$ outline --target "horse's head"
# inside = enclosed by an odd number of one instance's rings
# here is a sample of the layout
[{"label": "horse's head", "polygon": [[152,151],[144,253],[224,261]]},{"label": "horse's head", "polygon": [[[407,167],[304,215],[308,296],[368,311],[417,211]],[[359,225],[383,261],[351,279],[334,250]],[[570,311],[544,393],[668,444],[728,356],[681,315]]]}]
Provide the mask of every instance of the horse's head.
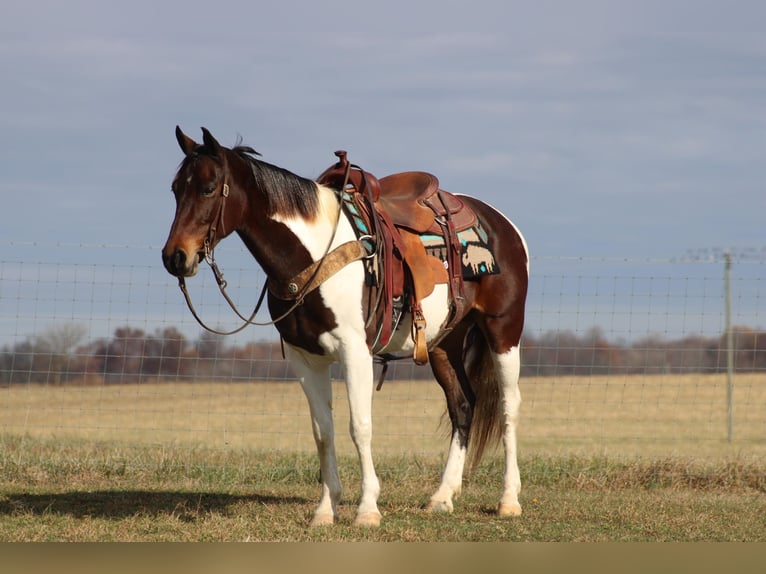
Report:
[{"label": "horse's head", "polygon": [[176,127],[176,137],[185,157],[172,183],[172,188],[176,202],[175,217],[166,243],[162,251],[163,263],[168,272],[179,277],[189,277],[196,273],[200,262],[205,255],[209,255],[217,242],[233,230],[228,224],[225,205],[229,191],[227,150],[220,145],[207,129],[203,128],[203,144],[198,144]]}]

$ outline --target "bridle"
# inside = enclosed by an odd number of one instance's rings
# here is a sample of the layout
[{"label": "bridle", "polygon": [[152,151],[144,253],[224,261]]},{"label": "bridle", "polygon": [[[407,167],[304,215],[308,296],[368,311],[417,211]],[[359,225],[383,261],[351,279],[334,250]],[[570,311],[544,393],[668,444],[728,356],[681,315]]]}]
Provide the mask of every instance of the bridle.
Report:
[{"label": "bridle", "polygon": [[255,307],[249,317],[244,317],[226,292],[227,283],[215,260],[214,248],[219,225],[225,235],[224,221],[225,205],[230,192],[229,186],[224,179],[219,202],[217,214],[212,220],[203,245],[205,262],[210,266],[220,291],[233,311],[243,322],[240,326],[230,331],[222,331],[208,326],[198,314],[192,302],[183,276],[178,276],[178,284],[186,302],[187,306],[197,322],[206,330],[212,333],[220,335],[231,335],[239,332],[249,325],[255,325],[254,319],[262,304],[265,294],[265,283]]},{"label": "bridle", "polygon": [[[219,335],[230,335],[238,333],[248,326],[267,326],[274,325],[287,317],[298,307],[303,304],[306,295],[319,285],[314,282],[318,277],[326,260],[338,229],[343,204],[339,197],[337,215],[332,234],[323,255],[314,266],[307,281],[292,295],[293,303],[284,313],[270,321],[260,322],[254,321],[255,317],[262,306],[269,282],[265,281],[255,306],[249,317],[245,317],[239,310],[226,291],[227,283],[217,264],[214,251],[219,227],[225,237],[224,221],[226,200],[229,196],[230,189],[225,174],[219,202],[217,214],[212,220],[203,245],[205,261],[211,268],[220,292],[229,306],[238,318],[243,321],[241,325],[229,331],[222,331],[208,326],[201,318],[194,307],[183,276],[178,276],[178,284],[186,302],[188,308],[199,325],[209,332]],[[348,183],[350,166],[346,168],[341,194]]]}]

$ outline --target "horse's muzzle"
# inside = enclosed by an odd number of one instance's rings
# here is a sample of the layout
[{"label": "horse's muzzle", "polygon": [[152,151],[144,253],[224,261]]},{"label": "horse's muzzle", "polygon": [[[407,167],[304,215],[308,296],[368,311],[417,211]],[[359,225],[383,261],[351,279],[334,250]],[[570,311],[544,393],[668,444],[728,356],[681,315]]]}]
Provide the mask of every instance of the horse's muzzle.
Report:
[{"label": "horse's muzzle", "polygon": [[169,253],[163,250],[162,255],[163,263],[166,270],[172,275],[179,277],[191,277],[197,273],[200,260],[200,255],[195,253],[192,257],[188,257],[184,250],[179,248]]}]

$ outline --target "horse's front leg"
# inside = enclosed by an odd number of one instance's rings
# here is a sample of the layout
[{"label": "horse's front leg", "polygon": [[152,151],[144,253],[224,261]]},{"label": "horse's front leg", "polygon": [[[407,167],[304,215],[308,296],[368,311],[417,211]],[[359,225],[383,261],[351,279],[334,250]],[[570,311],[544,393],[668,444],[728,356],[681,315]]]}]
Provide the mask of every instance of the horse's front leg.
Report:
[{"label": "horse's front leg", "polygon": [[337,517],[337,505],[341,497],[341,485],[338,472],[334,441],[334,426],[332,412],[332,388],[330,376],[330,365],[326,358],[310,355],[301,350],[285,345],[286,354],[300,382],[309,404],[313,433],[319,458],[322,487],[322,495],[311,522],[311,526],[333,525]]},{"label": "horse's front leg", "polygon": [[377,504],[380,488],[379,482],[374,467],[371,448],[372,432],[372,412],[373,374],[372,357],[363,339],[360,339],[357,344],[343,344],[341,355],[348,376],[346,381],[350,413],[350,433],[357,450],[361,467],[361,497],[355,520],[355,526],[379,526],[381,517]]}]

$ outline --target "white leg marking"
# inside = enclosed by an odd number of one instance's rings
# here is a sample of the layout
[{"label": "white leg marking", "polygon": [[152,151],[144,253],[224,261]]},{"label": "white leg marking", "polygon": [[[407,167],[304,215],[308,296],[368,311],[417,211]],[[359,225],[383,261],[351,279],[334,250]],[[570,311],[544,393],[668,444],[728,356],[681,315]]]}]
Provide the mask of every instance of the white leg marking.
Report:
[{"label": "white leg marking", "polygon": [[372,398],[374,385],[373,380],[372,358],[363,339],[353,338],[353,344],[346,343],[341,346],[341,356],[346,368],[347,379],[346,383],[350,410],[350,433],[358,453],[361,469],[361,497],[354,523],[359,526],[379,526],[381,517],[377,504],[380,488],[379,481],[374,468],[371,446],[372,436]]},{"label": "white leg marking", "polygon": [[[334,312],[338,327],[331,332],[322,334],[318,341],[327,354],[319,359],[302,352],[304,363],[310,366],[300,373],[309,400],[323,475],[323,496],[314,518],[314,523],[324,523],[327,516],[335,516],[340,490],[334,448],[328,448],[333,442],[332,434],[331,389],[329,381],[329,365],[323,368],[322,381],[318,384],[312,371],[318,361],[338,360],[346,367],[350,415],[350,433],[358,452],[362,475],[361,498],[355,523],[364,526],[380,525],[380,514],[377,503],[380,487],[374,468],[371,454],[373,377],[372,358],[367,347],[361,296],[365,270],[361,262],[354,262],[340,270],[319,287],[325,305]],[[316,261],[325,254],[328,240],[333,237],[332,248],[356,236],[346,217],[341,217],[335,232],[333,223],[338,206],[334,191],[318,186],[323,212],[328,215],[312,221],[295,218],[282,220],[301,241]],[[325,467],[329,475],[325,478]]]},{"label": "white leg marking", "polygon": [[285,344],[286,354],[300,382],[309,404],[313,432],[320,464],[322,487],[322,495],[311,522],[312,527],[333,524],[337,516],[337,505],[341,496],[341,486],[338,472],[334,441],[334,429],[332,411],[332,392],[329,365],[326,359],[309,354]]},{"label": "white leg marking", "polygon": [[426,510],[437,512],[444,512],[451,513],[453,510],[453,505],[452,498],[459,495],[462,487],[462,482],[466,453],[465,447],[461,446],[457,431],[455,431],[450,445],[447,462],[442,477],[441,484],[430,500]]},{"label": "white leg marking", "polygon": [[[320,335],[319,342],[325,350],[343,364],[346,370],[346,385],[349,402],[350,418],[349,430],[358,453],[362,474],[361,497],[354,524],[365,526],[378,526],[381,518],[377,503],[380,487],[374,468],[371,450],[372,428],[373,363],[366,341],[361,295],[364,277],[362,264],[348,265],[320,287],[325,304],[334,312],[339,326],[331,332]],[[351,293],[359,293],[359,298],[351,297]]]},{"label": "white leg marking", "polygon": [[503,492],[497,511],[500,516],[517,516],[521,514],[521,507],[518,499],[521,489],[521,484],[517,458],[517,446],[516,431],[521,400],[520,390],[518,384],[520,368],[520,347],[514,346],[506,353],[493,356],[500,380],[504,419],[503,442],[505,454],[505,462]]}]

